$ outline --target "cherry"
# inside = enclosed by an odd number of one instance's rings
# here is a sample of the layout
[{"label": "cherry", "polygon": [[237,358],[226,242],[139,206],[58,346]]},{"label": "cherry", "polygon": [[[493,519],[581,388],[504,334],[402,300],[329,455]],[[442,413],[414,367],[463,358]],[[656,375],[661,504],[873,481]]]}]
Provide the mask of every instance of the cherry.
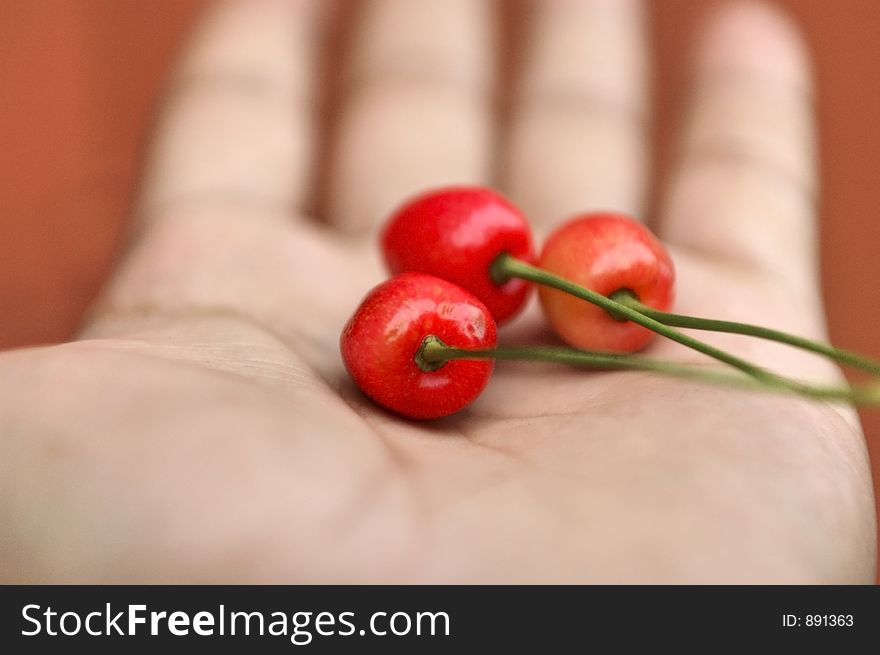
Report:
[{"label": "cherry", "polygon": [[[666,312],[673,300],[674,267],[670,258],[660,241],[642,224],[625,215],[611,212],[598,212],[581,215],[567,222],[551,234],[544,247],[540,260],[541,268],[600,294],[613,298],[631,294],[643,306]],[[632,352],[642,349],[653,336],[653,332],[633,322],[615,316],[610,312],[555,289],[541,285],[539,292],[545,315],[559,336],[569,344],[579,348],[615,352]]]},{"label": "cherry", "polygon": [[500,323],[513,317],[524,305],[532,285],[522,279],[512,278],[499,285],[490,274],[490,266],[500,254],[506,253],[526,262],[534,262],[531,232],[526,219],[516,207],[501,195],[487,188],[462,186],[434,190],[415,197],[401,207],[390,217],[382,238],[382,249],[390,272],[421,271],[453,282],[472,292],[489,308],[496,322]]},{"label": "cherry", "polygon": [[386,281],[369,292],[343,330],[340,343],[344,364],[357,385],[375,402],[401,415],[416,419],[430,419],[449,415],[471,403],[482,391],[489,379],[494,364],[491,359],[476,360],[460,359],[433,364],[420,360],[419,355],[427,339],[456,348],[485,349],[494,347],[496,342],[496,324],[487,307],[469,292],[455,284],[422,272],[404,272]]},{"label": "cherry", "polygon": [[[393,215],[382,239],[388,268],[399,274],[369,292],[342,332],[340,343],[344,364],[359,387],[377,403],[404,416],[419,419],[439,418],[456,412],[471,403],[487,384],[495,360],[551,361],[578,366],[638,370],[732,386],[794,393],[807,397],[880,406],[880,384],[858,387],[813,385],[779,375],[673,329],[678,326],[746,334],[803,348],[872,372],[880,372],[880,363],[829,345],[759,326],[667,313],[673,297],[674,269],[666,250],[647,228],[623,214],[608,212],[584,214],[561,226],[547,241],[538,267],[533,264],[531,237],[522,213],[492,190],[473,187],[453,187],[424,194],[408,202]],[[496,348],[496,321],[512,317],[524,304],[530,283],[538,283],[546,316],[562,338],[577,349],[537,347]],[[740,376],[625,354],[643,348],[655,332],[739,369]]]}]

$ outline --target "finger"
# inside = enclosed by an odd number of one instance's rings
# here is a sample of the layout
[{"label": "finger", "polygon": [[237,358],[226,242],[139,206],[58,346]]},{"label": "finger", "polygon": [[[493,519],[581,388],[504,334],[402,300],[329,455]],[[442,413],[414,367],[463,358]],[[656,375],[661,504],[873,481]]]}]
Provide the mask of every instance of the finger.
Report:
[{"label": "finger", "polygon": [[303,204],[309,178],[313,120],[313,72],[316,56],[316,28],[320,2],[297,0],[226,0],[213,6],[193,40],[173,78],[147,164],[140,204],[142,214],[167,213],[179,204],[210,203],[291,208]]},{"label": "finger", "polygon": [[514,96],[504,187],[535,222],[548,224],[589,208],[610,208],[640,214],[645,184],[647,154],[645,144],[646,80],[644,21],[638,0],[558,0],[532,3],[533,16],[523,59],[523,71]]},{"label": "finger", "polygon": [[663,233],[667,240],[718,259],[745,265],[746,270],[760,270],[815,293],[815,254],[814,195],[816,190],[815,143],[807,52],[797,32],[784,16],[764,5],[745,3],[727,6],[711,20],[698,53],[696,77],[690,117],[685,127],[680,157],[663,212]]},{"label": "finger", "polygon": [[352,49],[345,94],[338,125],[324,206],[330,221],[343,230],[354,233],[369,230],[406,197],[430,187],[459,183],[483,183],[488,180],[490,163],[489,92],[491,43],[493,35],[488,1],[484,0],[373,0],[365,3]]},{"label": "finger", "polygon": [[296,242],[288,224],[291,206],[301,203],[307,189],[312,117],[311,87],[321,7],[327,6],[318,0],[227,0],[213,4],[176,71],[150,153],[138,213],[140,229],[79,336],[97,336],[112,331],[116,316],[132,316],[130,330],[160,314],[186,314],[194,311],[231,313],[272,326],[285,314],[280,307],[300,300],[298,280],[315,260],[326,260],[327,244],[310,231],[299,230]]}]

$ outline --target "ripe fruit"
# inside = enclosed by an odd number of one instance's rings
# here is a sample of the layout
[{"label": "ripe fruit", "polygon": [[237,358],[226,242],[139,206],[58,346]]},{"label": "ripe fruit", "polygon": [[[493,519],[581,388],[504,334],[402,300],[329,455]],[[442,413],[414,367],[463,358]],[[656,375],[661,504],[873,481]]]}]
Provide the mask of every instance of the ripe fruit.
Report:
[{"label": "ripe fruit", "polygon": [[490,276],[490,266],[498,255],[505,252],[525,261],[534,262],[534,255],[530,228],[520,211],[501,195],[489,189],[478,187],[452,187],[428,192],[407,202],[390,217],[382,238],[382,249],[389,270],[394,273],[405,271],[422,271],[453,282],[473,293],[488,307],[496,321],[500,323],[514,316],[524,305],[531,285],[524,280],[512,279],[499,285]]},{"label": "ripe fruit", "polygon": [[343,360],[348,372],[364,393],[380,405],[407,417],[418,419],[438,418],[456,412],[474,400],[486,385],[493,369],[492,360],[457,360],[446,362],[435,370],[426,371],[416,362],[416,355],[427,336],[434,335],[450,347],[476,349],[494,348],[496,341],[496,325],[487,307],[469,292],[450,282],[424,273],[406,272],[393,277],[370,291],[343,330],[340,343]]},{"label": "ripe fruit", "polygon": [[[540,258],[540,267],[608,297],[621,289],[633,293],[642,304],[665,312],[671,306],[673,298],[674,269],[671,259],[662,244],[644,225],[620,213],[597,212],[579,216],[561,226],[548,238]],[[604,310],[557,290],[542,286],[539,292],[545,315],[559,336],[570,345],[584,349],[617,352],[634,352],[644,347],[653,336],[651,331],[632,322],[617,320]]]}]

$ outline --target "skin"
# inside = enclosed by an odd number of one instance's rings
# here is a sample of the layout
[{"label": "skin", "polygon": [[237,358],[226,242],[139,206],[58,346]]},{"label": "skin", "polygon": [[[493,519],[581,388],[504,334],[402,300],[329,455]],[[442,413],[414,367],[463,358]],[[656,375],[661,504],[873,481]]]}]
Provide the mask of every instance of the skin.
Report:
[{"label": "skin", "polygon": [[[800,38],[787,20],[760,4],[734,4],[711,13],[696,51],[692,93],[677,166],[657,208],[643,207],[647,171],[644,24],[637,4],[620,0],[536,2],[512,92],[511,119],[495,142],[488,82],[494,55],[492,6],[465,0],[375,0],[357,16],[322,16],[308,2],[245,1],[214,6],[177,68],[147,163],[130,243],[101,300],[73,343],[0,355],[0,577],[4,582],[249,581],[868,583],[874,579],[876,527],[864,438],[852,411],[803,400],[692,385],[634,373],[591,374],[548,365],[499,365],[483,396],[467,411],[433,424],[410,424],[374,407],[345,377],[337,346],[340,329],[365,292],[383,277],[374,234],[386,212],[416,191],[444,184],[497,182],[545,233],[553,222],[588,208],[608,207],[642,216],[649,210],[677,265],[678,311],[755,322],[820,338],[825,324],[816,284],[813,135],[807,59]],[[320,20],[351,19],[352,49],[331,140],[313,128],[313,35]],[[783,347],[718,334],[711,341],[786,373],[827,381],[840,378],[833,366]],[[507,343],[548,338],[535,305],[499,337]],[[649,354],[702,361],[674,345],[656,342]]]}]

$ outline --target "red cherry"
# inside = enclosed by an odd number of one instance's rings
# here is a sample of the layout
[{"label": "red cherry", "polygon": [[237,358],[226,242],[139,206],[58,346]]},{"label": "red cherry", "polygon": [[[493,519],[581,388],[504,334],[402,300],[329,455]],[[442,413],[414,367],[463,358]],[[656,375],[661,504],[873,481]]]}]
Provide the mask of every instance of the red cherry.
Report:
[{"label": "red cherry", "polygon": [[522,213],[501,195],[489,189],[478,187],[452,187],[428,192],[409,201],[397,210],[389,220],[382,238],[383,253],[389,270],[393,273],[412,270],[428,273],[455,283],[470,291],[486,304],[496,321],[500,323],[514,316],[524,305],[531,286],[527,281],[513,278],[499,285],[490,276],[490,265],[499,254],[506,253],[531,263],[534,257],[530,228]]},{"label": "red cherry", "polygon": [[[674,269],[671,259],[660,241],[642,224],[623,214],[603,212],[582,215],[566,223],[551,234],[544,247],[540,261],[540,267],[608,297],[616,291],[627,290],[635,294],[641,303],[666,312],[673,302]],[[557,290],[542,286],[539,291],[545,315],[559,336],[570,345],[583,349],[617,352],[634,352],[644,347],[655,333],[634,323],[615,319],[605,310]]]},{"label": "red cherry", "polygon": [[406,272],[392,278],[370,291],[343,330],[340,342],[343,360],[350,375],[366,395],[382,406],[409,418],[428,419],[450,415],[472,402],[486,385],[493,369],[493,360],[452,360],[429,372],[420,367],[415,358],[426,337],[433,335],[450,347],[477,349],[494,348],[496,341],[496,324],[486,306],[466,290],[448,281],[420,272]]}]

